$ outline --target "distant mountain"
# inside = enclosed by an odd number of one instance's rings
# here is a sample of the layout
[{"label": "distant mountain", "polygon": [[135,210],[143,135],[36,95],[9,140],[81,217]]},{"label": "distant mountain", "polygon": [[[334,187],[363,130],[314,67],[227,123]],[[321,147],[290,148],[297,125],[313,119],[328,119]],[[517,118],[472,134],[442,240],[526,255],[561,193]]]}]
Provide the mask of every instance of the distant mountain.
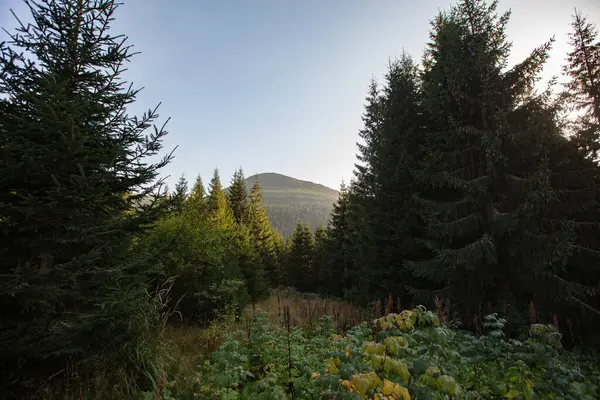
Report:
[{"label": "distant mountain", "polygon": [[293,231],[298,220],[308,224],[313,230],[320,224],[327,226],[333,205],[338,198],[338,191],[322,185],[307,181],[300,180],[277,173],[262,173],[247,178],[245,182],[249,191],[252,186],[255,177],[257,177],[263,190],[264,204],[272,226],[278,230],[285,238],[289,237]]}]

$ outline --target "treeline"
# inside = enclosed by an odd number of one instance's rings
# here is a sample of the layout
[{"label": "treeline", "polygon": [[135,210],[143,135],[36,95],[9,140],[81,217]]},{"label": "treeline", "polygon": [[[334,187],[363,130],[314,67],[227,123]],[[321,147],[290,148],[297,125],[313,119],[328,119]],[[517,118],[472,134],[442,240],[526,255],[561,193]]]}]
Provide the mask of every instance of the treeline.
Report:
[{"label": "treeline", "polygon": [[505,36],[510,13],[497,14],[497,2],[465,0],[433,19],[426,51],[419,66],[406,53],[390,65],[383,83],[372,82],[367,98],[354,178],[349,187],[343,187],[326,233],[312,261],[298,256],[306,271],[297,286],[365,303],[390,296],[404,301],[444,307],[466,326],[476,329],[487,312],[500,312],[517,328],[530,319],[558,324],[562,332],[575,341],[590,340],[597,342],[600,310],[600,221],[598,152],[600,143],[600,42],[596,28],[579,13],[573,17],[570,52],[564,70],[565,84],[557,91],[552,83],[544,90],[535,90],[554,39],[540,45],[526,58],[510,68],[507,63],[511,47]]},{"label": "treeline", "polygon": [[[320,279],[322,271],[314,268],[325,256],[325,242],[328,232],[319,224],[314,232],[310,226],[298,220],[292,233],[287,240],[272,226],[266,212],[259,179],[255,178],[249,194],[244,183],[244,175],[241,168],[234,173],[228,191],[224,190],[220,181],[219,170],[215,170],[206,192],[201,178],[197,177],[192,189],[188,192],[188,183],[183,176],[167,200],[174,203],[168,216],[158,222],[155,228],[140,242],[147,250],[165,248],[152,258],[159,272],[153,280],[158,288],[168,285],[170,289],[168,309],[177,312],[171,316],[173,321],[204,325],[221,316],[237,317],[248,303],[254,304],[266,296],[272,288],[291,286],[303,291],[314,289],[312,283],[315,278]],[[320,291],[325,291],[328,287],[322,286]]]},{"label": "treeline", "polygon": [[320,225],[326,225],[329,219],[332,207],[332,204],[322,202],[314,203],[286,202],[285,203],[273,204],[264,204],[272,226],[285,238],[290,238],[295,228],[298,220],[307,225],[314,231]]},{"label": "treeline", "polygon": [[181,321],[190,324],[205,325],[222,316],[237,317],[248,302],[254,303],[267,295],[270,288],[279,283],[280,270],[286,256],[286,245],[280,234],[272,228],[262,203],[262,190],[257,178],[248,194],[243,173],[240,168],[234,173],[228,193],[224,190],[216,169],[206,191],[201,178],[197,178],[189,194],[187,182],[183,176],[167,200],[173,202],[170,215],[159,221],[155,228],[139,244],[149,249],[165,248],[153,258],[157,270],[152,280],[157,287],[170,286],[168,309],[177,312],[171,316],[174,322]]}]

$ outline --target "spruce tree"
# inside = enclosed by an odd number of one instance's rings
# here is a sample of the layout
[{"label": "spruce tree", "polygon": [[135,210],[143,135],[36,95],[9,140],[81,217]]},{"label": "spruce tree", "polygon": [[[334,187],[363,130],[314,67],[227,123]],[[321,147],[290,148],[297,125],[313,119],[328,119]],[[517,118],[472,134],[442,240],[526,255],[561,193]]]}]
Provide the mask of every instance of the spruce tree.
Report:
[{"label": "spruce tree", "polygon": [[[371,215],[376,206],[374,197],[376,173],[372,161],[377,157],[376,153],[381,144],[381,137],[380,133],[383,113],[383,103],[380,88],[376,81],[373,79],[369,87],[365,109],[362,119],[365,127],[359,132],[359,136],[365,143],[357,143],[358,151],[354,174],[355,179],[352,193],[346,193],[343,186],[340,191],[340,201],[343,196],[347,196],[347,200],[343,207],[346,214],[343,221],[348,230],[344,235],[348,239],[350,230],[354,233],[351,245],[342,250],[345,254],[344,258],[348,258],[348,249],[352,247],[352,253],[356,258],[354,263],[360,270],[353,271],[356,278],[352,283],[347,279],[349,275],[348,270],[344,267],[344,286],[352,285],[352,296],[355,300],[366,301],[369,296],[370,277],[366,278],[362,274],[370,271],[376,263],[378,250],[375,240]],[[350,215],[359,215],[363,218],[356,219],[357,225],[353,226]],[[336,211],[334,206],[334,215]],[[378,264],[375,268],[379,268]]]},{"label": "spruce tree", "polygon": [[7,397],[25,396],[47,378],[54,377],[48,385],[65,380],[61,372],[70,359],[78,375],[84,379],[100,371],[135,383],[140,372],[152,362],[149,344],[153,336],[147,288],[143,265],[127,256],[134,238],[151,226],[169,208],[157,174],[170,160],[170,155],[156,161],[166,131],[160,127],[147,134],[157,117],[156,109],[138,118],[128,115],[125,110],[134,102],[139,91],[123,84],[121,74],[132,54],[125,37],[111,34],[109,26],[119,3],[109,0],[56,0],[26,3],[33,16],[32,24],[19,26],[8,42],[0,44],[0,200],[0,268],[2,272],[0,300],[0,362],[3,366],[0,385]]},{"label": "spruce tree", "polygon": [[[597,330],[600,323],[600,246],[600,199],[596,189],[600,183],[600,167],[576,142],[564,139],[554,150],[551,156],[552,168],[552,184],[557,193],[555,205],[552,210],[555,218],[567,219],[573,226],[575,235],[572,247],[572,253],[566,267],[556,278],[561,284],[558,289],[564,288],[557,297],[554,311],[558,316],[562,325],[577,323],[582,328],[583,336],[576,339],[591,340],[598,344],[597,339],[593,333]],[[573,331],[564,331],[564,335],[573,335]],[[555,284],[551,286],[554,290],[557,285]],[[576,338],[570,336],[571,341]]]},{"label": "spruce tree", "polygon": [[308,226],[298,221],[295,229],[289,240],[289,250],[286,267],[286,281],[288,286],[292,286],[303,292],[310,290],[311,276],[313,274],[312,259],[314,248],[314,241],[312,233]]},{"label": "spruce tree", "polygon": [[430,254],[419,261],[409,260],[405,264],[415,275],[431,282],[413,289],[419,300],[432,302],[434,295],[451,299],[469,321],[482,303],[495,305],[502,300],[520,307],[534,300],[543,303],[547,296],[540,296],[550,279],[565,266],[571,240],[569,223],[554,219],[543,212],[553,204],[555,194],[550,184],[548,155],[559,134],[554,111],[548,107],[544,97],[534,95],[533,88],[536,78],[548,56],[550,42],[534,50],[526,60],[506,70],[510,47],[505,32],[510,13],[496,14],[497,2],[487,3],[474,0],[463,0],[449,12],[440,14],[433,23],[431,42],[423,60],[424,70],[422,77],[423,100],[427,119],[423,158],[414,173],[418,188],[415,206],[426,229],[419,238]]},{"label": "spruce tree", "polygon": [[243,225],[238,225],[233,236],[234,247],[231,251],[236,255],[238,265],[245,283],[247,293],[250,301],[254,307],[256,303],[268,294],[268,283],[265,276],[265,267],[260,253],[256,247],[249,228]]},{"label": "spruce tree", "polygon": [[573,139],[579,148],[594,160],[598,160],[600,148],[600,39],[595,25],[589,22],[581,13],[577,12],[573,17],[572,26],[573,30],[570,34],[570,42],[572,49],[567,58],[568,64],[564,67],[564,71],[570,79],[566,86],[565,96],[574,111],[578,112],[578,116],[574,122],[572,128]]},{"label": "spruce tree", "polygon": [[268,258],[268,261],[265,261],[265,269],[270,287],[275,287],[285,285],[285,275],[284,264],[288,253],[287,244],[284,238],[278,231],[273,228],[273,249]]},{"label": "spruce tree", "polygon": [[255,177],[250,193],[250,201],[248,207],[248,217],[246,222],[251,235],[252,241],[263,262],[267,281],[270,287],[276,287],[282,283],[280,266],[281,262],[281,254],[278,254],[278,247],[281,247],[282,239],[278,233],[272,228],[262,202],[263,201],[262,190],[258,177]]},{"label": "spruce tree", "polygon": [[206,202],[207,213],[212,220],[219,224],[225,229],[232,229],[235,223],[232,211],[226,195],[221,183],[218,169],[215,168],[213,176],[209,184],[208,196]]},{"label": "spruce tree", "polygon": [[270,246],[269,240],[275,235],[270,225],[269,220],[263,205],[263,200],[262,189],[258,177],[255,176],[249,197],[250,199],[248,207],[248,225],[250,226],[253,236],[255,242],[260,244],[259,246],[269,250]]},{"label": "spruce tree", "polygon": [[418,158],[419,147],[423,136],[423,113],[420,100],[418,71],[411,58],[404,53],[400,59],[390,64],[383,88],[372,84],[364,116],[365,128],[359,132],[365,143],[359,146],[359,163],[356,167],[355,191],[350,200],[352,207],[360,216],[356,246],[360,268],[359,280],[356,284],[364,301],[391,296],[397,297],[405,294],[404,285],[411,277],[403,266],[403,260],[415,253],[418,247],[412,238],[413,233],[409,211],[409,204],[414,186],[412,171]]},{"label": "spruce tree", "polygon": [[182,213],[184,209],[188,194],[188,183],[183,174],[182,174],[175,187],[174,191],[171,195],[172,207],[172,212],[178,213]]},{"label": "spruce tree", "polygon": [[327,231],[322,225],[318,225],[315,231],[314,237],[315,247],[314,245],[313,264],[313,272],[311,285],[311,291],[322,294],[326,292],[327,288],[325,287],[326,283],[325,278],[329,275],[327,270],[329,269],[327,253]]},{"label": "spruce tree", "polygon": [[328,256],[327,261],[328,268],[322,270],[322,276],[325,293],[336,297],[343,297],[347,289],[353,287],[353,283],[356,281],[354,273],[355,258],[353,234],[354,227],[351,222],[351,217],[349,207],[349,201],[350,191],[347,187],[344,182],[341,182],[338,200],[334,205],[332,210],[330,222],[327,228],[327,240],[326,247]]},{"label": "spruce tree", "polygon": [[182,174],[175,187],[174,192],[177,194],[181,194],[183,198],[187,197],[188,193],[188,184],[187,180],[184,175],[185,174]]},{"label": "spruce tree", "polygon": [[248,216],[248,193],[243,172],[241,168],[234,172],[229,190],[228,197],[233,213],[235,219],[238,225],[242,224]]},{"label": "spruce tree", "polygon": [[600,258],[600,199],[596,189],[600,183],[600,168],[597,162],[598,158],[600,126],[600,44],[595,26],[588,22],[579,12],[573,18],[571,38],[571,50],[568,55],[568,64],[563,69],[570,79],[560,100],[566,99],[568,111],[577,111],[578,117],[569,126],[572,140],[562,142],[553,152],[553,184],[559,194],[559,214],[569,219],[573,224],[576,236],[573,247],[573,253],[566,270],[561,274],[561,278],[571,283],[572,289],[561,296],[568,301],[563,301],[558,312],[568,315],[570,322],[577,321],[583,329],[585,340],[598,340],[587,332],[597,331],[600,321]]},{"label": "spruce tree", "polygon": [[200,175],[198,175],[186,202],[186,205],[189,210],[193,210],[199,214],[204,214],[206,207],[206,199],[205,190],[202,179]]}]

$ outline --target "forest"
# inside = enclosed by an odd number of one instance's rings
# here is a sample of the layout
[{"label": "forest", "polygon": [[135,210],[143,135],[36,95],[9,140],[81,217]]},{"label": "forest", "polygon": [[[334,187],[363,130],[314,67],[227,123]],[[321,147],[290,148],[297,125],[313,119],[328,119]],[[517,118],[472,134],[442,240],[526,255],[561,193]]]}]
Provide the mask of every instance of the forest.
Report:
[{"label": "forest", "polygon": [[600,165],[600,36],[594,21],[575,11],[562,75],[545,84],[539,78],[556,38],[540,44],[524,59],[509,66],[511,46],[506,34],[511,12],[498,13],[498,1],[460,0],[431,19],[430,38],[418,63],[410,54],[400,53],[380,81],[372,80],[367,91],[353,180],[342,186],[327,225],[313,229],[299,221],[287,240],[269,222],[258,178],[248,191],[243,170],[237,169],[226,191],[216,168],[207,186],[199,175],[192,183],[182,177],[172,191],[166,188],[163,169],[175,155],[163,149],[168,120],[159,118],[158,106],[137,117],[127,113],[140,91],[121,77],[127,63],[136,59],[125,37],[110,30],[119,3],[113,0],[28,0],[32,23],[20,25],[0,47],[0,397],[15,399],[600,399]]}]

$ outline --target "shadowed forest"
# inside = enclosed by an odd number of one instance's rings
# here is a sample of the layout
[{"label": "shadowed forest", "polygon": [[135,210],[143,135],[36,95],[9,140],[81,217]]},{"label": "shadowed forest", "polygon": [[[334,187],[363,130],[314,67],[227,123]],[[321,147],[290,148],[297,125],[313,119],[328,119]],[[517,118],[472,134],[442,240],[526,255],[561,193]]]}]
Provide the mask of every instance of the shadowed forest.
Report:
[{"label": "shadowed forest", "polygon": [[166,187],[163,170],[178,152],[163,148],[168,119],[159,117],[156,107],[137,117],[127,113],[140,91],[121,78],[126,64],[136,59],[126,37],[109,29],[120,3],[110,0],[28,0],[31,24],[21,24],[0,47],[0,398],[14,399],[600,399],[600,119],[600,37],[596,23],[576,9],[562,75],[546,83],[539,77],[556,39],[549,38],[516,64],[508,64],[511,47],[506,34],[511,12],[500,12],[498,1],[462,0],[431,18],[429,41],[420,55],[398,54],[381,80],[371,80],[366,93],[362,128],[357,134],[357,159],[352,180],[342,185],[326,226],[318,224],[320,208],[291,228],[289,209],[313,207],[285,202],[291,192],[311,197],[318,189],[290,188],[276,203],[266,205],[259,175],[249,184],[241,168],[224,184],[216,168],[212,177],[181,178],[172,190]]}]

